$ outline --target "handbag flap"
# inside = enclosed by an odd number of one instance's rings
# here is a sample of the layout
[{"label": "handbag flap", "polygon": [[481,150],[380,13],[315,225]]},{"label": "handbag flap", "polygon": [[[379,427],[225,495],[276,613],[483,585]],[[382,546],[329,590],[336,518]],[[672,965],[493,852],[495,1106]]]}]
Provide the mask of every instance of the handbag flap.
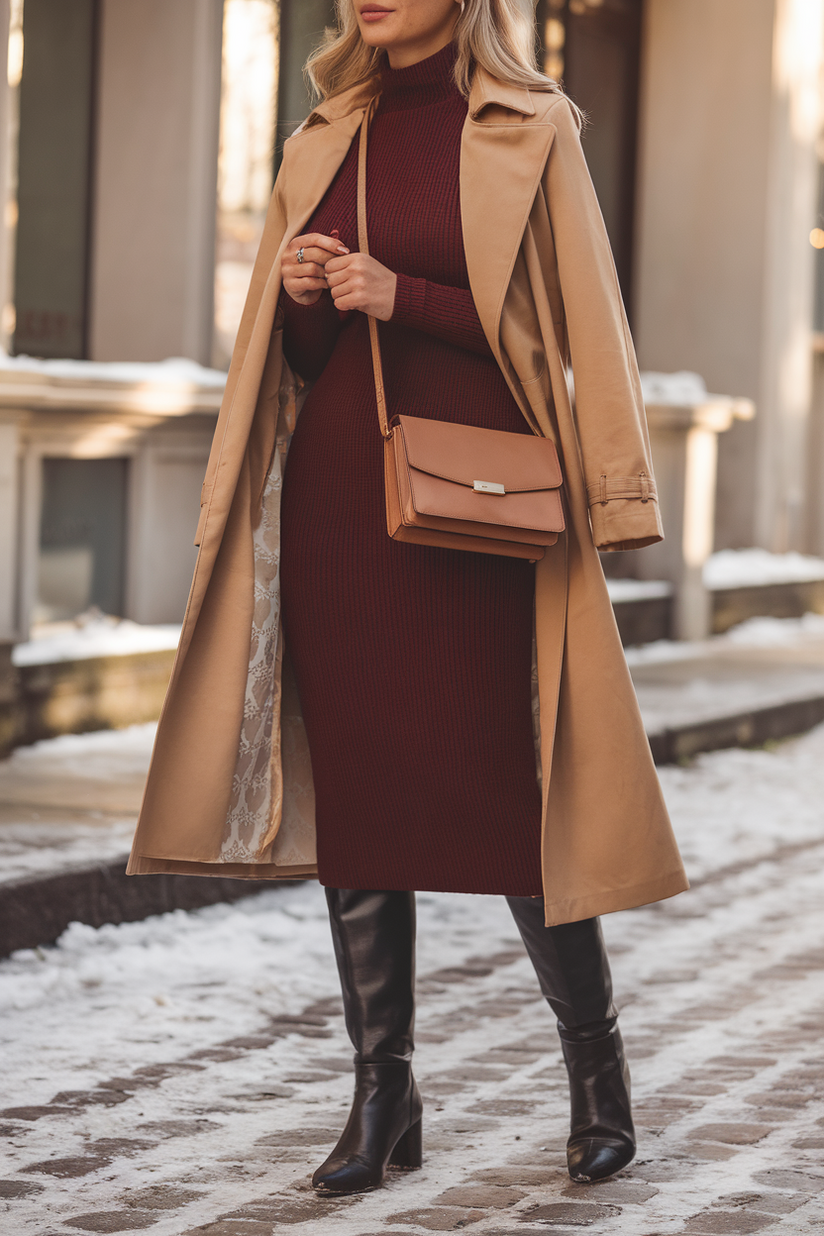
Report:
[{"label": "handbag flap", "polygon": [[401,428],[409,465],[415,470],[472,488],[478,483],[504,487],[491,491],[509,493],[558,489],[563,478],[555,444],[551,440],[532,435],[486,429],[460,423],[399,415],[393,423]]}]

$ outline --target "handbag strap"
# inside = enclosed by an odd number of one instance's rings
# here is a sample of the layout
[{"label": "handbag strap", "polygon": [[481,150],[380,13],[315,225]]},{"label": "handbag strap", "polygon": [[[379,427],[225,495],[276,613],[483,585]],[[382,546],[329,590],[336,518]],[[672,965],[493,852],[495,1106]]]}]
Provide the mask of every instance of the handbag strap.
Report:
[{"label": "handbag strap", "polygon": [[[373,102],[366,108],[360,129],[357,188],[357,209],[358,241],[360,252],[369,255],[367,231],[366,204],[367,136]],[[382,363],[377,321],[373,315],[367,315],[378,413],[381,432],[384,438],[392,437],[388,419]]]}]

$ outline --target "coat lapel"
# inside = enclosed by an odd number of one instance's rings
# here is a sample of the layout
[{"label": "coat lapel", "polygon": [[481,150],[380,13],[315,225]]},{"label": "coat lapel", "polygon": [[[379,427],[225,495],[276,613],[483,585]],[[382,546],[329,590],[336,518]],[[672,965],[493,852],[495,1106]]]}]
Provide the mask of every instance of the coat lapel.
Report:
[{"label": "coat lapel", "polygon": [[537,118],[528,90],[499,83],[482,69],[476,70],[461,144],[460,189],[462,226],[469,279],[478,314],[496,358],[502,362],[499,326],[505,295],[555,131],[552,125]]},{"label": "coat lapel", "polygon": [[363,114],[363,100],[359,100],[355,108],[341,115],[322,106],[309,118],[320,117],[324,118],[307,126],[285,144],[282,175],[287,220],[291,231],[304,225],[324,196],[347,154],[353,138],[358,131]]}]

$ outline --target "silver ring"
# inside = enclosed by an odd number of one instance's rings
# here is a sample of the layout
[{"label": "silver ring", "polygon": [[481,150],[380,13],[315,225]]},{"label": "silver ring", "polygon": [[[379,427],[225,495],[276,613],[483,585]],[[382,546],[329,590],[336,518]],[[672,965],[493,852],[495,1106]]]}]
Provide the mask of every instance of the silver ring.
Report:
[{"label": "silver ring", "polygon": [[298,264],[302,264],[304,261],[304,247],[300,247],[297,252],[296,256]]}]

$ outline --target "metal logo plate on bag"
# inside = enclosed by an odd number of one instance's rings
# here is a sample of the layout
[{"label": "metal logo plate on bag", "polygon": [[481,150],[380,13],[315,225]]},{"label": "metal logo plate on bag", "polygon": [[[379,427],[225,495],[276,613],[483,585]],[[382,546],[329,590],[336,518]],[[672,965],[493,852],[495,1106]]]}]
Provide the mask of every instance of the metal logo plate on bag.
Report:
[{"label": "metal logo plate on bag", "polygon": [[500,483],[489,481],[474,480],[473,485],[474,492],[503,495],[506,493],[504,485]]}]

